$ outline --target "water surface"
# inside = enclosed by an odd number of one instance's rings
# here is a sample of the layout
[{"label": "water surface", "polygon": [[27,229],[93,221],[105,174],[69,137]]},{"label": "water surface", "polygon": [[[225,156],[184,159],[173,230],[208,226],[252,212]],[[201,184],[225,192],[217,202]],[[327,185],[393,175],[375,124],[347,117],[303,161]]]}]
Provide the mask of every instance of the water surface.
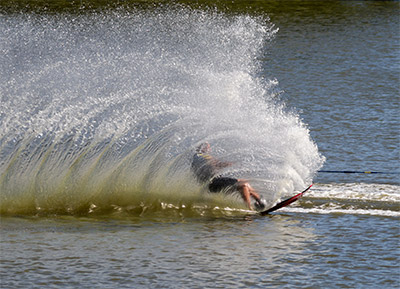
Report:
[{"label": "water surface", "polygon": [[[101,2],[6,3],[1,4],[0,25],[0,128],[0,173],[1,243],[0,282],[2,288],[133,288],[400,288],[398,251],[400,203],[399,174],[323,174],[317,170],[341,170],[399,172],[399,3],[382,1],[279,1],[199,2],[157,6],[150,2],[127,2],[111,7]],[[211,141],[216,156],[236,163],[224,174],[249,179],[271,205],[314,181],[313,189],[300,201],[265,218],[246,210],[239,197],[206,194],[188,171],[193,147],[205,140]]]}]

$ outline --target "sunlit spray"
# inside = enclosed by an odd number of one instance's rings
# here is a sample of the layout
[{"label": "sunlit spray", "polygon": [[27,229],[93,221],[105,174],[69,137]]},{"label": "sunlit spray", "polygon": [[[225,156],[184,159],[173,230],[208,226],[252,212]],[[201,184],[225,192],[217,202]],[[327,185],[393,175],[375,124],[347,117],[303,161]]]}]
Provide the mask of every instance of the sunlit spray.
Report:
[{"label": "sunlit spray", "polygon": [[210,197],[196,181],[190,170],[190,160],[197,145],[205,141],[211,142],[214,156],[234,163],[221,174],[247,179],[264,197],[272,202],[283,193],[304,188],[322,165],[323,160],[305,125],[296,113],[288,110],[276,96],[277,80],[262,77],[261,62],[265,43],[273,38],[277,30],[265,17],[228,15],[213,11],[203,11],[174,6],[147,11],[139,10],[119,10],[78,15],[3,15],[0,20],[0,88],[0,187],[1,213],[85,213],[97,211],[120,210],[142,211],[146,208],[164,208],[166,204],[178,208],[195,207],[212,203],[216,206],[241,206],[240,198]]}]

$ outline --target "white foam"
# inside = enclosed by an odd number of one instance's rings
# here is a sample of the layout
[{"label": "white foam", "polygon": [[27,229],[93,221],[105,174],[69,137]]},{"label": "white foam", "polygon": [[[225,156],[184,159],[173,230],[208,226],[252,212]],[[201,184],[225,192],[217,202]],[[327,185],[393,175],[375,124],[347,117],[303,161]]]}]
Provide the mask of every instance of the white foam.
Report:
[{"label": "white foam", "polygon": [[284,212],[303,213],[326,214],[345,214],[364,215],[381,216],[400,217],[400,212],[398,211],[387,210],[373,209],[346,209],[324,208],[316,208],[286,207],[288,208],[284,208],[280,211]]},{"label": "white foam", "polygon": [[[381,216],[400,217],[400,187],[395,185],[381,184],[351,183],[331,183],[329,184],[315,184],[311,190],[305,194],[304,198],[300,202],[281,209],[281,212],[305,213],[324,214],[347,214],[364,215]],[[303,200],[303,206],[300,204]]]},{"label": "white foam", "polygon": [[371,201],[398,202],[400,202],[400,186],[395,185],[383,184],[350,183],[339,183],[337,184],[334,183],[330,184],[315,184],[310,192],[305,196],[313,198],[341,199],[347,199]]}]

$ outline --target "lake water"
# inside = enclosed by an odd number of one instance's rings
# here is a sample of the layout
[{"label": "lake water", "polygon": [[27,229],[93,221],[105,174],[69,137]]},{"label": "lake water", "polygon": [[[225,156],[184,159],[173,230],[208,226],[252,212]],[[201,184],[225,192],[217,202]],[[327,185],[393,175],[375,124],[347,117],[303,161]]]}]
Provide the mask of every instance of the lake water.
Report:
[{"label": "lake water", "polygon": [[[0,7],[0,211],[0,288],[399,288],[400,151],[399,2],[375,1],[264,1],[206,2],[155,5],[147,2],[129,2],[108,7],[101,2],[73,3],[61,1],[47,4],[5,1]],[[312,190],[296,203],[264,218],[248,210],[237,196],[207,194],[190,173],[190,160],[195,146],[206,140],[210,142],[217,157],[235,162],[223,175],[247,178],[271,205],[314,182]],[[341,171],[376,171],[380,174],[348,174]],[[319,170],[340,171],[336,173],[324,173]]]}]

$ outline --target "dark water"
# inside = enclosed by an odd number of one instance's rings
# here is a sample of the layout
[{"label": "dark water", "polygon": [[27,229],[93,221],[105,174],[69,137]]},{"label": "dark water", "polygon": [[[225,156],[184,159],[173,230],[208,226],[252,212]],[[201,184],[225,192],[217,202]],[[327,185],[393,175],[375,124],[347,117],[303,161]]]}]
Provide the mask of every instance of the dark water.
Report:
[{"label": "dark water", "polygon": [[[399,2],[361,1],[335,2],[326,4],[316,3],[314,10],[307,4],[299,5],[297,12],[279,14],[272,18],[280,29],[275,42],[270,49],[270,57],[266,58],[268,74],[277,78],[285,94],[288,105],[301,109],[304,120],[310,126],[311,134],[318,144],[320,150],[327,158],[324,170],[341,170],[399,172],[399,133],[400,129],[399,114],[399,34],[398,29],[399,19],[398,10]],[[357,176],[358,181],[365,182],[399,183],[399,175],[375,175],[375,177],[367,176]],[[322,182],[353,181],[355,176],[335,175],[329,176],[324,175],[317,178]]]},{"label": "dark water", "polygon": [[[399,288],[399,234],[400,199],[398,174],[338,174],[318,173],[318,169],[393,172],[399,172],[399,57],[399,3],[382,1],[287,1],[199,2],[177,6],[166,5],[157,9],[151,2],[120,3],[111,8],[101,2],[5,3],[1,5],[0,24],[0,78],[0,195],[1,207],[0,288],[303,288]],[[187,172],[187,160],[193,146],[207,138],[215,145],[215,155],[238,162],[227,174],[247,177],[271,203],[312,182],[316,182],[311,192],[297,203],[270,216],[260,217],[245,209],[238,198],[204,194]]]},{"label": "dark water", "polygon": [[46,287],[121,288],[146,288],[150,287],[173,288],[294,288],[373,288],[379,286],[383,288],[398,288],[397,257],[394,250],[398,245],[398,235],[391,233],[398,230],[395,219],[384,217],[365,217],[351,214],[331,215],[307,214],[283,214],[265,218],[188,219],[184,222],[156,219],[101,220],[68,218],[35,219],[7,218],[2,225],[2,288]]}]

